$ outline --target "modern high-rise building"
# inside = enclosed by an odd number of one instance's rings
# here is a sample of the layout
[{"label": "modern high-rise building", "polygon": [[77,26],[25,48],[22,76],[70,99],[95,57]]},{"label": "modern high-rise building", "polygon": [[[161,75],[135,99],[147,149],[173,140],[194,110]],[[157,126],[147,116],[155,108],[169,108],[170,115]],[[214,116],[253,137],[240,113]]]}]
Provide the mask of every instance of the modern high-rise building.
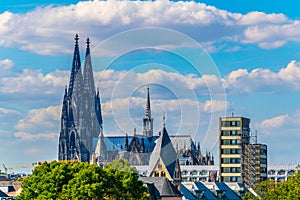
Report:
[{"label": "modern high-rise building", "polygon": [[256,184],[267,179],[267,145],[265,144],[260,144],[254,141],[253,144],[250,140],[250,144],[245,146],[245,184],[249,187],[251,187]]},{"label": "modern high-rise building", "polygon": [[267,145],[257,143],[257,135],[253,136],[250,132],[250,119],[242,117],[237,117],[234,116],[230,117],[224,117],[220,118],[220,133],[219,142],[220,146],[219,150],[220,162],[219,161],[220,169],[220,182],[239,182],[245,184],[248,188],[264,180],[266,180],[267,176]]},{"label": "modern high-rise building", "polygon": [[245,159],[244,153],[245,151],[245,146],[249,144],[250,136],[250,119],[242,117],[237,117],[231,116],[233,117],[224,117],[220,118],[220,134],[219,141],[220,147],[219,151],[220,163],[219,161],[220,169],[220,182],[239,182],[244,183],[245,181],[244,167]]}]

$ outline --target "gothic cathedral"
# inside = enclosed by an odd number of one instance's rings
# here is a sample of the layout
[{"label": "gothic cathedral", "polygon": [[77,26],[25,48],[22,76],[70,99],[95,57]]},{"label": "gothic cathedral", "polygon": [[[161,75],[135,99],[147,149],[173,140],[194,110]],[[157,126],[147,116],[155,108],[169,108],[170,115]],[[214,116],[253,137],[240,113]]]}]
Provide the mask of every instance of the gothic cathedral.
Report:
[{"label": "gothic cathedral", "polygon": [[61,160],[89,162],[93,153],[93,146],[92,142],[94,138],[98,139],[98,136],[102,134],[102,118],[99,91],[96,92],[94,82],[89,43],[89,37],[86,43],[87,44],[85,58],[84,67],[82,71],[81,66],[81,62],[78,42],[79,38],[76,33],[75,40],[75,46],[72,65],[69,86],[65,88],[65,93],[63,98],[63,102],[61,120],[61,129],[59,139],[58,160]]}]

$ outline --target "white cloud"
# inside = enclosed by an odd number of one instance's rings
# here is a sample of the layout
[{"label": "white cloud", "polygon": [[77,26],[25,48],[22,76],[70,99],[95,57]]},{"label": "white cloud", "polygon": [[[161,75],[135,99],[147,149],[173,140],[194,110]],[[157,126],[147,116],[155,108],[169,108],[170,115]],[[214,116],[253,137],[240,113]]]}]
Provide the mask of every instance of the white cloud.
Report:
[{"label": "white cloud", "polygon": [[5,108],[0,108],[0,126],[2,129],[9,128],[9,129],[15,124],[16,120],[20,119],[22,115],[19,111],[15,110],[13,110]]},{"label": "white cloud", "polygon": [[300,21],[288,21],[287,23],[283,24],[282,23],[278,24],[268,24],[251,26],[246,29],[242,38],[242,42],[245,43],[257,43],[260,47],[268,49],[281,47],[289,41],[293,41],[298,42],[300,41],[299,33],[300,29]]},{"label": "white cloud", "polygon": [[6,71],[11,69],[12,68],[14,64],[13,63],[10,59],[3,59],[5,60],[0,60],[0,63],[1,71],[4,70]]},{"label": "white cloud", "polygon": [[296,83],[300,81],[300,62],[297,62],[294,60],[290,62],[286,67],[281,69],[278,73],[279,78],[280,78],[285,81],[294,84],[292,83]]},{"label": "white cloud", "polygon": [[16,132],[15,135],[15,137],[20,139],[23,140],[29,141],[44,140],[57,140],[57,139],[59,135],[58,133],[43,133],[33,134],[26,132]]},{"label": "white cloud", "polygon": [[[239,13],[233,13],[210,6],[202,3],[191,1],[182,2],[182,1],[175,2],[167,1],[84,1],[74,4],[66,6],[46,7],[40,7],[26,13],[15,14],[10,12],[5,12],[0,15],[0,45],[5,46],[16,46],[22,49],[32,51],[41,54],[47,54],[68,53],[72,52],[70,44],[67,49],[64,41],[68,41],[68,44],[75,33],[86,36],[90,36],[95,39],[97,43],[115,34],[132,28],[155,27],[161,27],[170,28],[186,33],[190,36],[201,42],[211,42],[223,40],[228,40],[228,38],[240,38],[243,43],[255,43],[264,48],[278,47],[288,41],[299,41],[299,21],[295,20],[289,20],[284,14],[268,14],[261,12],[251,12],[244,15]],[[202,30],[205,29],[205,34]]]},{"label": "white cloud", "polygon": [[68,82],[70,71],[63,71],[57,70],[53,72],[43,75],[40,70],[23,69],[22,72],[19,72],[7,74],[0,79],[0,93],[3,96],[7,96],[7,99],[11,99],[14,98],[19,99],[21,95],[23,101],[29,100],[32,101],[35,99],[37,101],[49,99],[47,100],[53,100],[53,98],[58,98],[58,97],[62,98],[64,86],[68,84]]},{"label": "white cloud", "polygon": [[240,21],[239,19],[239,24],[244,25],[255,25],[267,23],[274,24],[281,24],[287,22],[288,22],[288,18],[283,14],[274,14],[276,13],[268,14],[262,12],[254,11],[253,11],[241,16]]},{"label": "white cloud", "polygon": [[229,102],[225,101],[215,100],[208,100],[210,101],[206,101],[204,105],[204,111],[209,112],[222,112],[226,113],[225,112],[229,107]]},{"label": "white cloud", "polygon": [[296,110],[295,112],[291,113],[287,113],[283,114],[263,120],[255,126],[257,127],[262,134],[267,135],[286,136],[286,134],[293,135],[293,137],[297,137],[300,136],[299,131],[298,131],[300,127],[300,110]]},{"label": "white cloud", "polygon": [[0,108],[0,116],[3,117],[7,117],[9,115],[16,116],[21,115],[21,113],[15,110],[12,110],[4,108]]},{"label": "white cloud", "polygon": [[240,69],[233,71],[223,78],[224,84],[227,90],[231,92],[240,93],[262,92],[263,93],[273,93],[285,91],[292,91],[299,90],[300,80],[300,62],[292,61],[286,65],[287,66],[280,69],[278,73],[265,68],[258,68],[251,71],[250,72],[246,69]]},{"label": "white cloud", "polygon": [[[19,121],[14,128],[20,131],[17,135],[19,136],[25,135],[23,134],[27,132],[25,131],[38,132],[44,132],[55,131],[59,132],[59,122],[61,114],[61,106],[48,106],[50,107],[37,109],[29,110],[25,117],[19,120]],[[44,134],[42,133],[38,133],[42,135]]]},{"label": "white cloud", "polygon": [[263,129],[277,128],[281,128],[288,119],[289,118],[288,114],[284,114],[284,115],[277,116],[273,118],[264,120],[260,123],[260,127]]}]

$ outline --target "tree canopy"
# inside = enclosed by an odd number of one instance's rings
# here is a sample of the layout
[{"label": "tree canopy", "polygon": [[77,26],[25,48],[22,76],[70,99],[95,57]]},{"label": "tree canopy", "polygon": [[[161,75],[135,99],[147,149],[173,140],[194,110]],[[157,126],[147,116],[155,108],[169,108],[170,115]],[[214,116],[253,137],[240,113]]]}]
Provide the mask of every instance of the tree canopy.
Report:
[{"label": "tree canopy", "polygon": [[[260,199],[271,200],[279,200],[283,199],[288,200],[298,200],[300,197],[300,173],[299,171],[294,174],[294,175],[290,176],[288,180],[281,183],[277,183],[271,180],[267,180],[262,182],[258,184],[253,188],[256,193],[262,198]],[[250,192],[247,192],[245,197],[242,199],[250,199],[257,200],[261,198],[253,196]]]},{"label": "tree canopy", "polygon": [[[103,169],[96,165],[82,162],[57,162],[55,161],[50,163],[44,163],[40,166],[38,166],[34,169],[32,174],[25,178],[22,183],[22,189],[21,194],[16,198],[21,200],[34,199],[110,199],[148,199],[148,191],[146,187],[144,187],[142,182],[138,180],[138,174],[134,172],[109,167],[110,165],[107,166]],[[127,163],[122,161],[114,161],[117,162],[123,162],[128,169]]]}]

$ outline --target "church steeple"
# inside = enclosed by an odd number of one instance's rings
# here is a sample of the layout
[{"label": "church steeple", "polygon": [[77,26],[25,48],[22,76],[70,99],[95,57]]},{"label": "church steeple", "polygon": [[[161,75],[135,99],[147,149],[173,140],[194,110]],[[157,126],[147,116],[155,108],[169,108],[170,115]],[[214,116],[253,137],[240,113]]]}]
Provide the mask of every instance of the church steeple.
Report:
[{"label": "church steeple", "polygon": [[70,80],[68,92],[69,97],[71,97],[72,96],[75,82],[76,76],[81,67],[80,55],[79,50],[78,40],[79,40],[78,34],[76,34],[74,40],[75,38],[75,45],[73,57],[71,73],[70,78]]},{"label": "church steeple", "polygon": [[151,118],[151,114],[150,101],[149,86],[148,84],[147,89],[147,95],[146,108],[145,117]]},{"label": "church steeple", "polygon": [[90,42],[88,37],[86,43],[87,44],[86,51],[84,66],[83,73],[84,83],[84,87],[85,91],[87,91],[90,93],[87,95],[91,96],[94,96],[95,89],[94,82],[92,66],[91,58],[90,47]]},{"label": "church steeple", "polygon": [[152,137],[153,135],[153,118],[151,116],[151,112],[150,99],[149,84],[147,87],[147,98],[146,102],[145,117],[143,119],[143,135],[147,137]]}]

